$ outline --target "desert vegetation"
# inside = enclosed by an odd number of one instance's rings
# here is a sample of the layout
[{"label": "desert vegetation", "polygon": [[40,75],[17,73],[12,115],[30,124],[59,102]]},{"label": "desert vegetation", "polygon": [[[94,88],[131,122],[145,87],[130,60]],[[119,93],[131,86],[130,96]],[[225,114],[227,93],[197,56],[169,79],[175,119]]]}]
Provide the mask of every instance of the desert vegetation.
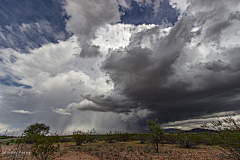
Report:
[{"label": "desert vegetation", "polygon": [[211,124],[202,124],[201,127],[214,130],[217,132],[189,133],[180,132],[178,133],[165,133],[160,124],[155,120],[148,120],[147,123],[149,132],[147,133],[142,132],[138,133],[130,133],[118,131],[107,133],[103,135],[98,133],[93,129],[87,132],[79,131],[74,131],[72,135],[68,136],[60,136],[56,133],[50,133],[50,127],[44,124],[37,123],[27,127],[20,138],[8,140],[6,136],[2,136],[1,139],[6,141],[2,142],[1,159],[35,159],[39,160],[56,159],[82,159],[86,158],[97,159],[120,159],[124,160],[131,159],[148,159],[146,160],[155,159],[240,159],[240,130],[239,125],[234,118],[234,116],[227,116],[224,118],[216,121]]}]

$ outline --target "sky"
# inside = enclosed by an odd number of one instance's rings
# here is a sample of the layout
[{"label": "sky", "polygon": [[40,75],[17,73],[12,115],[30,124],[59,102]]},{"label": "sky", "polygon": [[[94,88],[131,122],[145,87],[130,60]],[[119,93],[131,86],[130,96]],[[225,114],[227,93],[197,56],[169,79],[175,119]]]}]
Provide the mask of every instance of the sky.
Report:
[{"label": "sky", "polygon": [[107,133],[111,131],[139,132],[146,129],[146,120],[158,118],[158,122],[165,128],[173,128],[186,129],[199,128],[202,123],[209,123],[227,115],[236,114],[236,118],[240,118],[239,114],[240,94],[240,0],[234,0],[133,0],[4,0],[0,0],[0,134],[10,134],[20,135],[25,128],[34,123],[43,123],[50,126],[52,132],[56,131],[60,134],[71,134],[75,130],[87,131],[93,128],[99,133]]}]

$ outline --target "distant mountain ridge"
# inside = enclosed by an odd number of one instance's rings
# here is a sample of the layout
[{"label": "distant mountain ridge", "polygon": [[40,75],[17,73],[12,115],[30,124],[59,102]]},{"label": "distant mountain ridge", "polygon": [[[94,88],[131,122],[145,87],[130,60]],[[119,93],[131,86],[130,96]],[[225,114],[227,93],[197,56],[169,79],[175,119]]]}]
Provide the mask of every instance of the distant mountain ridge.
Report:
[{"label": "distant mountain ridge", "polygon": [[167,128],[169,129],[164,129],[164,132],[167,133],[197,133],[208,132],[217,133],[220,131],[206,129],[198,128],[194,128],[190,130],[183,130],[175,128]]}]

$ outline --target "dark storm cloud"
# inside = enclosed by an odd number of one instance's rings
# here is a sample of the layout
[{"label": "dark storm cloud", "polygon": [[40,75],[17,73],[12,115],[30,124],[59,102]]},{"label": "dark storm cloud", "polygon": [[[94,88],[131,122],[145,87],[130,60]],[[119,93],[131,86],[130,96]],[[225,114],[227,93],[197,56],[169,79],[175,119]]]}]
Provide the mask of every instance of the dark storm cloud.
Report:
[{"label": "dark storm cloud", "polygon": [[[125,99],[117,100],[109,96],[104,97],[106,96],[102,95],[98,96],[89,95],[89,94],[87,95],[81,95],[84,99],[88,100],[88,103],[85,104],[77,107],[79,110],[85,110],[102,111],[109,111],[117,113],[124,113],[131,112],[129,111],[133,108],[136,108],[137,106],[136,102],[132,102],[127,99]],[[90,108],[92,109],[89,109]]]},{"label": "dark storm cloud", "polygon": [[[161,27],[157,27],[144,31],[132,36],[129,46],[123,49],[114,50],[110,50],[107,58],[102,64],[102,70],[108,74],[115,86],[114,91],[119,94],[126,97],[129,102],[134,102],[128,108],[138,108],[139,105],[151,112],[147,118],[159,117],[160,122],[166,122],[190,119],[220,112],[233,111],[238,111],[239,100],[231,101],[227,100],[240,94],[239,76],[239,55],[240,51],[238,47],[220,47],[220,42],[223,36],[227,36],[222,32],[227,30],[234,24],[232,20],[238,20],[238,12],[231,13],[229,9],[224,7],[224,1],[215,8],[211,7],[214,3],[205,1],[202,3],[195,1],[191,1],[193,6],[201,9],[206,5],[208,9],[206,13],[200,12],[191,17],[184,17],[179,20],[167,36],[161,36],[165,33],[160,32]],[[219,51],[214,51],[215,45],[207,56],[205,61],[192,62],[187,58],[194,59],[194,55],[199,52],[197,48],[193,50],[186,50],[195,38],[202,39],[202,45],[207,46],[209,42],[217,42]],[[107,104],[107,100],[99,98],[98,101],[88,98],[88,100],[99,104],[103,103]],[[191,31],[193,22],[201,28],[196,32]],[[121,105],[110,105],[112,111],[123,108]],[[227,13],[224,19],[218,19],[225,13],[217,14],[222,9]],[[187,70],[181,70],[185,63],[192,63]],[[216,17],[216,23],[212,23]],[[180,75],[186,75],[185,77]]]},{"label": "dark storm cloud", "polygon": [[[174,75],[174,70],[173,65],[178,58],[181,52],[181,48],[183,48],[188,41],[191,36],[191,34],[187,28],[187,25],[184,25],[184,19],[181,19],[171,31],[168,36],[158,40],[154,45],[152,49],[143,48],[139,46],[126,48],[124,51],[118,51],[112,52],[103,64],[102,68],[109,74],[111,78],[115,85],[115,88],[119,93],[138,101],[144,101],[153,102],[166,99],[166,91],[169,91],[160,86],[166,83],[168,76]],[[175,87],[179,89],[186,86],[187,84],[180,83]],[[141,34],[139,37],[134,37],[133,41],[137,41],[142,38]],[[157,36],[158,32],[155,33]]]},{"label": "dark storm cloud", "polygon": [[217,61],[209,62],[205,64],[206,69],[212,70],[212,71],[216,72],[220,72],[224,70],[229,70],[230,68],[231,67],[227,64],[225,64],[220,60]]}]

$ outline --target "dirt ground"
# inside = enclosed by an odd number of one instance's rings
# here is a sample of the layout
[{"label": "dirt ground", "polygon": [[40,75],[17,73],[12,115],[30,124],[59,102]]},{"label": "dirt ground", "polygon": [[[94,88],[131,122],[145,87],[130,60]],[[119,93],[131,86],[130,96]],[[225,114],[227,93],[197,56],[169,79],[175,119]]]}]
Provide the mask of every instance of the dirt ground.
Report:
[{"label": "dirt ground", "polygon": [[[111,143],[108,143],[101,141],[94,143],[87,143],[80,146],[76,146],[76,144],[72,142],[65,143],[61,143],[60,148],[55,157],[50,159],[63,160],[87,160],[85,159],[92,160],[107,159],[114,160],[116,159],[125,160],[129,159],[134,160],[171,160],[177,159],[182,160],[193,160],[197,159],[202,160],[211,160],[232,159],[227,155],[230,153],[218,146],[209,146],[201,145],[194,149],[190,149],[180,148],[175,144],[171,144],[159,145],[159,153],[155,153],[155,151],[150,144],[140,144],[139,141]],[[7,159],[7,155],[9,157],[11,153],[14,154],[14,151],[9,152],[14,146],[15,145],[2,146],[2,152],[0,156],[4,156],[0,159]],[[25,145],[21,147],[23,151],[19,153],[21,154],[26,153],[25,159],[36,159],[31,156],[30,150],[30,146]]]}]

